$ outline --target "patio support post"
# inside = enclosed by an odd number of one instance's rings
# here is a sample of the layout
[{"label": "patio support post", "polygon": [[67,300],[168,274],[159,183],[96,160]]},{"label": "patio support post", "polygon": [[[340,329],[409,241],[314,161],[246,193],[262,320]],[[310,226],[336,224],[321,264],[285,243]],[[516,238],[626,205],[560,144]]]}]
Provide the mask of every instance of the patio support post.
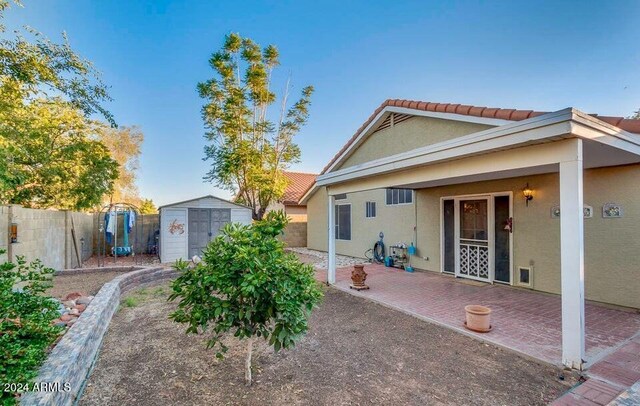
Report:
[{"label": "patio support post", "polygon": [[575,155],[568,160],[560,162],[559,174],[560,182],[561,271],[562,332],[562,359],[565,366],[577,369],[582,369],[585,355],[585,324],[584,301],[584,247],[583,208],[583,175],[582,140],[575,139]]},{"label": "patio support post", "polygon": [[328,195],[328,251],[327,274],[327,284],[335,284],[336,278],[336,258],[335,235],[336,226],[335,215],[335,197],[332,195]]}]

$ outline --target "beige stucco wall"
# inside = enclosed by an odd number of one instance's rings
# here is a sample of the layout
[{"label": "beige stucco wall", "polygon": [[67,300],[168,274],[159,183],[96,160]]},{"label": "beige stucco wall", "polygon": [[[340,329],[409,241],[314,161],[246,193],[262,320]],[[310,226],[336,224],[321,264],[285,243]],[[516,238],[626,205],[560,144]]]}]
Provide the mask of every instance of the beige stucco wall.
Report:
[{"label": "beige stucco wall", "polygon": [[380,158],[412,150],[416,148],[448,140],[487,129],[492,127],[487,125],[457,121],[423,117],[413,117],[392,127],[385,128],[370,135],[339,168],[345,168]]},{"label": "beige stucco wall", "polygon": [[[362,257],[365,250],[371,247],[376,240],[379,231],[384,231],[386,245],[401,241],[407,243],[414,241],[412,225],[416,224],[418,256],[413,263],[416,268],[440,272],[440,198],[447,196],[511,191],[513,195],[513,215],[514,219],[513,250],[514,267],[534,265],[534,289],[554,293],[560,293],[560,221],[551,217],[551,207],[559,203],[558,173],[550,174],[472,183],[417,190],[415,205],[388,206],[384,205],[384,189],[349,194],[344,202],[352,203],[352,241],[336,241],[336,249],[339,254]],[[640,193],[636,183],[640,176],[640,165],[586,170],[584,174],[584,203],[593,207],[594,217],[585,219],[585,287],[587,299],[640,308],[640,261],[636,258],[640,248]],[[327,217],[326,190],[322,188],[317,191],[308,202],[308,246],[313,249],[327,250]],[[602,205],[609,202],[622,204],[625,217],[617,219],[602,219]],[[374,219],[365,219],[365,201],[369,200],[377,201],[378,216]],[[534,199],[526,207],[521,191],[527,182],[534,191]]]},{"label": "beige stucco wall", "polygon": [[284,210],[291,222],[307,222],[307,211],[306,206],[302,205],[286,205],[282,203],[278,202],[274,202],[269,205],[267,212],[277,210]]}]

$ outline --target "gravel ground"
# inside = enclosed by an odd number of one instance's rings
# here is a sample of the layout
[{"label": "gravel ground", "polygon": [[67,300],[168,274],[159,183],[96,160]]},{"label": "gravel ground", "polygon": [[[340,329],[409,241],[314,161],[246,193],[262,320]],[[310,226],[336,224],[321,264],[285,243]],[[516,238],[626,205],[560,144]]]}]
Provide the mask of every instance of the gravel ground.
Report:
[{"label": "gravel ground", "polygon": [[557,378],[561,371],[553,367],[532,362],[513,353],[482,343],[465,336],[334,289],[327,289],[324,301],[310,318],[310,330],[294,349],[276,354],[261,341],[256,344],[253,387],[245,388],[243,378],[244,344],[229,338],[230,351],[223,361],[216,360],[212,351],[205,349],[205,337],[185,336],[183,327],[167,319],[175,304],[165,302],[168,290],[166,286],[134,292],[122,301],[122,306],[112,321],[97,362],[81,401],[80,405],[217,405],[232,404],[255,405],[273,404],[278,405],[400,404],[421,405],[467,404],[482,405],[529,405],[546,404],[575,383],[573,376],[561,381]]}]

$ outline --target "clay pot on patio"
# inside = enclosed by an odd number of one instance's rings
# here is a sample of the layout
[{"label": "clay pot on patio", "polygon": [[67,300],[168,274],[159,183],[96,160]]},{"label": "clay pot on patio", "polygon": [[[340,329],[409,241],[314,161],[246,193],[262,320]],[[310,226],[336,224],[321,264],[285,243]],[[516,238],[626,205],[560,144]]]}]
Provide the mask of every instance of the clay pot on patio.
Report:
[{"label": "clay pot on patio", "polygon": [[487,307],[479,305],[466,305],[465,308],[466,316],[465,327],[470,330],[478,332],[489,332],[492,328],[490,320],[491,309]]},{"label": "clay pot on patio", "polygon": [[351,289],[359,290],[370,289],[365,283],[367,274],[364,270],[364,265],[358,264],[353,266],[352,274],[351,275],[352,283],[350,286]]}]

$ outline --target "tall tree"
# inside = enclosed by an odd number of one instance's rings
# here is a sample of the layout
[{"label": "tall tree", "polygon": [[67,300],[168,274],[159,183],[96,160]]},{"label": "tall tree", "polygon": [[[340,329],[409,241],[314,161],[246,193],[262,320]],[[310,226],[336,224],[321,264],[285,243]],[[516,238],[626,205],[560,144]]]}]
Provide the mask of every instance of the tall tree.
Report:
[{"label": "tall tree", "polygon": [[[15,36],[0,39],[0,109],[14,106],[26,99],[47,98],[52,94],[62,94],[75,107],[83,111],[86,116],[96,113],[102,116],[114,127],[115,122],[111,113],[102,104],[111,100],[106,87],[102,82],[99,74],[91,63],[74,52],[69,43],[65,33],[63,33],[63,43],[59,44],[54,43],[32,28],[26,27],[23,33],[17,31]],[[9,0],[0,0],[0,33],[5,33],[5,28],[1,21],[10,4]],[[31,43],[26,37],[31,37]],[[20,5],[18,1],[13,2]]]},{"label": "tall tree", "polygon": [[1,168],[0,185],[0,202],[5,204],[12,203],[38,208],[86,209],[94,206],[101,201],[103,194],[111,192],[113,184],[118,175],[118,164],[111,158],[108,148],[95,138],[98,130],[103,124],[86,119],[81,111],[62,100],[43,100],[37,99],[18,109],[12,109],[8,114],[0,108],[0,149],[5,157]]},{"label": "tall tree", "polygon": [[152,199],[144,199],[140,205],[139,209],[141,214],[155,214],[159,211],[158,210],[154,203]]},{"label": "tall tree", "polygon": [[[110,193],[118,169],[105,146],[95,138],[98,129],[102,126],[88,117],[98,113],[115,127],[113,116],[101,105],[110,99],[106,88],[92,64],[78,56],[71,48],[65,35],[62,44],[53,43],[32,28],[25,28],[23,32],[0,39],[0,198],[3,203],[17,203],[35,207],[87,208],[97,204],[104,193]],[[5,28],[1,23],[9,4],[9,0],[0,0],[0,33],[5,35]]]},{"label": "tall tree", "polygon": [[211,160],[211,168],[204,179],[233,192],[239,201],[253,208],[253,219],[261,220],[269,204],[282,196],[288,182],[281,172],[300,159],[300,150],[293,139],[307,121],[313,86],[303,87],[300,99],[289,106],[289,92],[291,87],[288,80],[280,100],[280,106],[276,121],[270,119],[269,108],[278,100],[271,88],[272,71],[279,65],[279,53],[275,46],[269,45],[262,49],[252,40],[233,33],[225,37],[223,48],[213,54],[209,62],[215,73],[214,78],[198,84],[199,95],[207,101],[201,111],[207,131],[206,135],[205,160]]},{"label": "tall tree", "polygon": [[99,139],[108,149],[112,157],[117,163],[119,175],[114,184],[113,191],[103,199],[103,203],[122,202],[131,203],[137,205],[142,204],[142,200],[139,195],[138,189],[136,184],[137,172],[139,168],[139,157],[141,153],[141,147],[144,139],[144,135],[138,127],[134,126],[127,127],[122,126],[118,128],[108,128],[104,127],[100,132]]}]

